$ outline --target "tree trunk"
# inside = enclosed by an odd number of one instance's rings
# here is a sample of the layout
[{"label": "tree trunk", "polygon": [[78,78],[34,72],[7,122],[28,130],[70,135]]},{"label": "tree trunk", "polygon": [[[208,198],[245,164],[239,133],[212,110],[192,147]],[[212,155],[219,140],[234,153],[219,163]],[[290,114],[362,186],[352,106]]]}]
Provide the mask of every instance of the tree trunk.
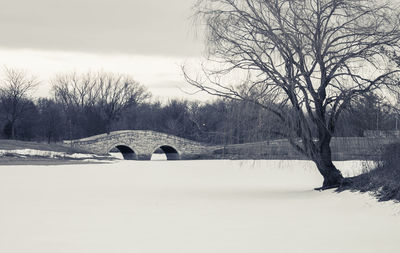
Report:
[{"label": "tree trunk", "polygon": [[48,132],[48,144],[52,143],[51,142],[52,132],[53,131]]},{"label": "tree trunk", "polygon": [[343,179],[343,177],[341,173],[335,166],[332,162],[333,161],[320,161],[316,162],[315,160],[315,162],[319,171],[323,177],[324,179],[322,187],[319,189],[326,189],[338,187],[342,183]]},{"label": "tree trunk", "polygon": [[11,139],[14,140],[15,140],[15,126],[14,122],[10,122],[11,132]]},{"label": "tree trunk", "polygon": [[343,177],[341,173],[335,166],[332,161],[331,151],[330,146],[330,138],[327,139],[329,140],[321,141],[319,144],[318,152],[315,155],[313,160],[316,164],[317,168],[323,177],[324,179],[322,187],[318,188],[322,190],[325,189],[339,187],[343,180]]}]

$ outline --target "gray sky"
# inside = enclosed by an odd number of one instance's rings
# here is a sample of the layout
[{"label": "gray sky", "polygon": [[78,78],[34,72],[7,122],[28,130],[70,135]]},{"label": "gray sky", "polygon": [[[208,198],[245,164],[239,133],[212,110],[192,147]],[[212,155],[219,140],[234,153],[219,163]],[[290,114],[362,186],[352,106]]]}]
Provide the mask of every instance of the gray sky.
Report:
[{"label": "gray sky", "polygon": [[190,24],[191,7],[194,0],[68,0],[0,0],[4,1],[0,9],[0,29],[1,33],[0,46],[14,48],[24,48],[62,50],[74,50],[88,52],[112,53],[179,56],[192,56],[198,54],[201,42],[194,40],[195,29]]},{"label": "gray sky", "polygon": [[[23,68],[40,78],[42,82],[36,96],[48,96],[49,81],[55,74],[74,71],[78,72],[95,71],[101,70],[128,74],[147,87],[157,97],[189,97],[180,90],[190,91],[190,87],[183,79],[180,66],[188,62],[195,61],[202,55],[202,39],[196,36],[196,30],[190,18],[192,14],[192,6],[196,0],[0,0],[0,66]],[[201,92],[196,98],[205,95]]]},{"label": "gray sky", "polygon": [[23,68],[38,76],[43,80],[37,95],[47,95],[48,87],[48,80],[57,73],[72,71],[95,71],[100,70],[127,73],[146,86],[157,96],[165,96],[169,97],[186,96],[178,89],[186,87],[180,71],[180,65],[189,60],[199,57],[202,51],[202,41],[196,34],[196,30],[190,18],[192,12],[191,8],[195,0],[41,0],[0,0],[0,65]]}]

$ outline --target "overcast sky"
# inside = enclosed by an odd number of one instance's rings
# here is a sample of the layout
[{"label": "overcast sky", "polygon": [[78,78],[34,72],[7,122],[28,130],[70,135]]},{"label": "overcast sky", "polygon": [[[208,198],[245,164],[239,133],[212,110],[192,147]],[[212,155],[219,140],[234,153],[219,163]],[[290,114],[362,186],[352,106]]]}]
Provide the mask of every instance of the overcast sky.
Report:
[{"label": "overcast sky", "polygon": [[[183,63],[198,59],[202,55],[203,42],[201,37],[192,23],[191,17],[193,4],[197,0],[0,0],[0,65],[22,68],[38,76],[42,81],[36,96],[48,96],[49,80],[57,73],[69,72],[73,71],[80,72],[101,70],[128,74],[147,87],[157,97],[188,97],[181,89],[190,91],[190,87],[183,79],[180,67]],[[197,98],[202,95],[197,94]]]},{"label": "overcast sky", "polygon": [[48,81],[55,73],[73,71],[101,70],[127,73],[146,86],[157,96],[181,96],[178,87],[184,88],[186,85],[180,72],[180,65],[186,61],[200,56],[202,49],[202,39],[197,34],[190,18],[192,12],[191,8],[195,0],[60,0],[0,0],[0,65],[23,68],[44,79],[37,95],[46,95],[48,88]]}]

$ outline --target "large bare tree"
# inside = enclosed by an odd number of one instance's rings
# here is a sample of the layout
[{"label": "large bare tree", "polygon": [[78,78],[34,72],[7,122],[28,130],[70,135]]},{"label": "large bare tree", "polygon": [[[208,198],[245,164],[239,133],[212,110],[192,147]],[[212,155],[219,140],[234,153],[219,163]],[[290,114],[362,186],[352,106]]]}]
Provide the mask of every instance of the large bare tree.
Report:
[{"label": "large bare tree", "polygon": [[36,77],[29,75],[26,71],[19,69],[9,68],[5,67],[3,70],[2,75],[0,82],[0,111],[2,111],[6,121],[6,125],[10,132],[10,137],[15,140],[15,125],[21,118],[25,110],[27,105],[31,102],[30,97],[31,94],[36,88],[39,83]]},{"label": "large bare tree", "polygon": [[[202,65],[202,75],[194,74],[185,66],[184,73],[189,83],[199,89],[214,95],[235,99],[251,101],[274,113],[277,119],[281,121],[280,134],[288,138],[294,147],[313,161],[324,178],[322,189],[340,185],[343,180],[342,174],[332,163],[330,143],[339,115],[354,98],[366,93],[391,91],[391,86],[399,85],[394,79],[397,73],[396,65],[393,59],[399,47],[400,32],[399,9],[387,2],[368,0],[199,0],[195,6],[196,16],[206,28],[209,65]],[[234,84],[240,73],[246,73],[246,77],[240,85]],[[235,78],[225,77],[233,74]]]}]

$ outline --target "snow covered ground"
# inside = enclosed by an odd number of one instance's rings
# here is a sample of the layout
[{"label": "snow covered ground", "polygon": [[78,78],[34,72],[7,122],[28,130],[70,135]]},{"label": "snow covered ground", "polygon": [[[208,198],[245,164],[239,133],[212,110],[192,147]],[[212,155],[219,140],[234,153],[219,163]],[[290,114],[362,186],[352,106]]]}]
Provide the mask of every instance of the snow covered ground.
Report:
[{"label": "snow covered ground", "polygon": [[[305,161],[233,161],[216,160],[212,161],[121,161],[105,164],[66,165],[54,166],[0,166],[0,252],[10,253],[21,252],[56,253],[145,252],[198,253],[259,253],[272,252],[304,253],[373,252],[400,252],[400,205],[392,202],[380,203],[368,195],[348,192],[337,194],[332,191],[318,192],[311,190],[321,185],[322,180],[312,163]],[[336,162],[346,175],[358,174],[361,168],[361,162]]]}]

